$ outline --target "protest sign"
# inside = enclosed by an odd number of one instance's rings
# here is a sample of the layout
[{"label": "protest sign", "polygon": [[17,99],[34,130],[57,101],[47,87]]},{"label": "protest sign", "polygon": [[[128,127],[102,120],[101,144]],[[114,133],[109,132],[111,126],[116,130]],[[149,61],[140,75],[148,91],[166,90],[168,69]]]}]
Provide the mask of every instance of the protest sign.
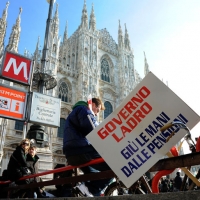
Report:
[{"label": "protest sign", "polygon": [[160,80],[152,73],[150,72],[124,100],[116,110],[111,114],[97,127],[87,136],[87,138],[114,172],[127,187],[129,187],[134,183],[145,173],[176,144],[183,138],[186,132],[182,130],[178,131],[167,143],[166,140],[173,130],[167,130],[161,133],[160,128],[166,124],[171,122],[175,119],[182,121],[191,129],[200,121],[200,117]]}]

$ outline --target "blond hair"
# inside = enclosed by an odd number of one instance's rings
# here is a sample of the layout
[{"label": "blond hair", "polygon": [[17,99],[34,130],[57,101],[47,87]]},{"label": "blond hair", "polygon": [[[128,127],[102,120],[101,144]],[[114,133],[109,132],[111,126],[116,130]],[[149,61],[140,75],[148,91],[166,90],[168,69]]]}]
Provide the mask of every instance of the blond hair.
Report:
[{"label": "blond hair", "polygon": [[28,142],[29,144],[27,147],[29,147],[26,149],[25,147],[25,153],[28,153],[28,151],[30,147],[30,141],[28,138],[26,138],[22,140],[19,144],[20,147],[21,145],[22,147],[23,143]]}]

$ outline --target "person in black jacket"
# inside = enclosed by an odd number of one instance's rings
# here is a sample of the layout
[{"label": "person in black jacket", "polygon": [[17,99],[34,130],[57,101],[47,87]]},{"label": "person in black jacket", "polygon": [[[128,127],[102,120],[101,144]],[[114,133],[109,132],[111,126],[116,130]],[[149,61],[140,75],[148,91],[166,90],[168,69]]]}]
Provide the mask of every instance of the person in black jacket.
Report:
[{"label": "person in black jacket", "polygon": [[182,183],[182,178],[180,176],[180,172],[178,172],[177,171],[176,176],[174,180],[174,191],[180,191]]},{"label": "person in black jacket", "polygon": [[[28,168],[26,160],[26,158],[30,145],[30,140],[28,139],[23,139],[20,143],[16,148],[16,149],[11,156],[9,161],[7,169],[8,175],[9,180],[16,183],[18,185],[29,184],[30,182],[30,180],[28,179],[20,181],[18,181],[22,176],[27,175],[22,169],[22,168],[26,167]],[[21,190],[15,191],[11,194],[12,198],[23,197],[26,192],[26,190],[22,189]]]},{"label": "person in black jacket", "polygon": [[[27,165],[31,171],[32,174],[34,174],[38,173],[38,163],[39,157],[36,155],[37,151],[37,147],[33,145],[31,145],[28,151],[27,157],[26,159]],[[40,180],[40,178],[38,177],[36,177],[34,178],[36,182],[39,182]]]},{"label": "person in black jacket", "polygon": [[[26,158],[30,145],[30,140],[28,139],[24,139],[20,142],[19,146],[16,147],[16,149],[11,156],[7,167],[9,179],[12,181],[16,181],[23,176],[21,169],[23,167],[28,167],[27,165]],[[17,184],[19,184],[18,182]],[[22,184],[24,184],[23,182]]]},{"label": "person in black jacket", "polygon": [[[37,147],[33,145],[31,145],[28,151],[27,157],[26,160],[28,166],[32,174],[37,174],[38,172],[38,162],[39,158],[36,153],[37,153]],[[36,192],[38,198],[45,198],[46,196],[44,192],[44,189],[37,187],[39,188],[35,188],[35,192]],[[35,177],[34,180],[36,182],[40,182],[40,177],[38,176],[39,177]],[[28,197],[30,197],[29,195],[28,193]],[[34,196],[36,197],[35,193]]]}]

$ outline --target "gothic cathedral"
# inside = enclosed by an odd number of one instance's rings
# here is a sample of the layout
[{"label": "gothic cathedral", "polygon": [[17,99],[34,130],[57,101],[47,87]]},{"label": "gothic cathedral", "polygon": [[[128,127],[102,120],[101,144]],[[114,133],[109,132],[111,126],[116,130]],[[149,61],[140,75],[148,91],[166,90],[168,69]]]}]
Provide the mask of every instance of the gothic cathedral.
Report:
[{"label": "gothic cathedral", "polygon": [[[45,130],[49,137],[49,147],[40,148],[38,153],[40,158],[39,165],[40,172],[53,168],[58,164],[66,164],[65,156],[62,153],[62,141],[65,119],[71,111],[74,104],[79,100],[87,100],[87,97],[90,93],[93,97],[99,97],[103,100],[106,110],[99,115],[99,122],[103,121],[123,100],[142,79],[134,67],[134,57],[130,42],[129,35],[125,24],[124,34],[119,21],[118,34],[118,41],[116,42],[109,33],[106,28],[101,30],[96,30],[96,20],[93,4],[89,19],[85,0],[82,11],[81,23],[75,32],[69,38],[67,31],[67,23],[62,40],[59,36],[59,18],[58,5],[56,5],[55,13],[52,20],[51,27],[51,32],[49,37],[48,46],[49,47],[48,56],[49,61],[46,66],[45,71],[55,76],[57,81],[57,86],[54,88],[45,92],[48,95],[54,96],[61,99],[61,108],[60,125],[59,129],[47,127]],[[0,139],[1,143],[0,153],[1,173],[7,166],[10,156],[17,145],[22,140],[23,134],[23,122],[4,119],[0,119],[1,129]],[[21,8],[15,24],[13,25],[7,46],[4,43],[7,24],[7,18],[9,3],[7,3],[0,21],[0,65],[1,63],[5,49],[11,51],[18,53],[18,47],[21,29],[20,25],[22,9]],[[39,37],[34,54],[31,57],[26,49],[23,56],[30,57],[36,61],[34,71],[37,72],[41,67],[41,60],[42,56],[39,47]],[[144,53],[144,76],[149,72],[149,67]],[[0,80],[1,84],[13,86],[18,86],[17,84],[4,80]],[[52,177],[46,176],[46,180]]]}]

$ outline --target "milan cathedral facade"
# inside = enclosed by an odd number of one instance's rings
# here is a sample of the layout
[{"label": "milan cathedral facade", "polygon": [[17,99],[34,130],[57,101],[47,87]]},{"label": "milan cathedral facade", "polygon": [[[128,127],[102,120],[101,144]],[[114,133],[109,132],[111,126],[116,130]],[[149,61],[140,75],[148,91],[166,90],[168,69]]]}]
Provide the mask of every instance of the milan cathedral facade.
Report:
[{"label": "milan cathedral facade", "polygon": [[[130,42],[128,31],[125,24],[125,30],[122,30],[119,20],[118,35],[118,42],[114,41],[112,37],[106,29],[96,30],[96,19],[93,5],[89,18],[85,1],[82,11],[81,23],[75,32],[69,38],[67,31],[67,24],[62,38],[59,37],[59,15],[58,6],[57,4],[51,25],[51,31],[48,43],[48,61],[45,71],[56,76],[57,82],[57,86],[50,90],[46,91],[46,95],[54,96],[61,99],[60,129],[47,127],[45,131],[49,136],[49,147],[40,148],[38,153],[40,158],[39,168],[41,172],[45,170],[54,168],[56,164],[66,164],[65,156],[62,153],[62,141],[65,119],[72,110],[72,106],[79,100],[87,100],[87,96],[91,93],[93,97],[99,97],[103,100],[106,110],[99,115],[99,122],[107,117],[123,100],[142,79],[134,67],[134,57]],[[0,153],[1,171],[7,167],[10,156],[18,143],[22,140],[23,122],[19,121],[1,119],[1,124]],[[2,18],[0,18],[0,65],[1,63],[5,49],[17,53],[21,29],[20,25],[22,9],[21,8],[15,24],[13,25],[8,44],[4,44],[7,24],[7,18],[9,7],[9,3],[7,3],[3,12]],[[40,42],[38,37],[35,52],[31,58],[36,61],[34,72],[40,70],[41,66],[41,57]],[[17,84],[1,79],[0,83],[18,88]],[[144,54],[144,76],[150,71]],[[30,57],[28,52],[25,49],[24,56]]]}]

